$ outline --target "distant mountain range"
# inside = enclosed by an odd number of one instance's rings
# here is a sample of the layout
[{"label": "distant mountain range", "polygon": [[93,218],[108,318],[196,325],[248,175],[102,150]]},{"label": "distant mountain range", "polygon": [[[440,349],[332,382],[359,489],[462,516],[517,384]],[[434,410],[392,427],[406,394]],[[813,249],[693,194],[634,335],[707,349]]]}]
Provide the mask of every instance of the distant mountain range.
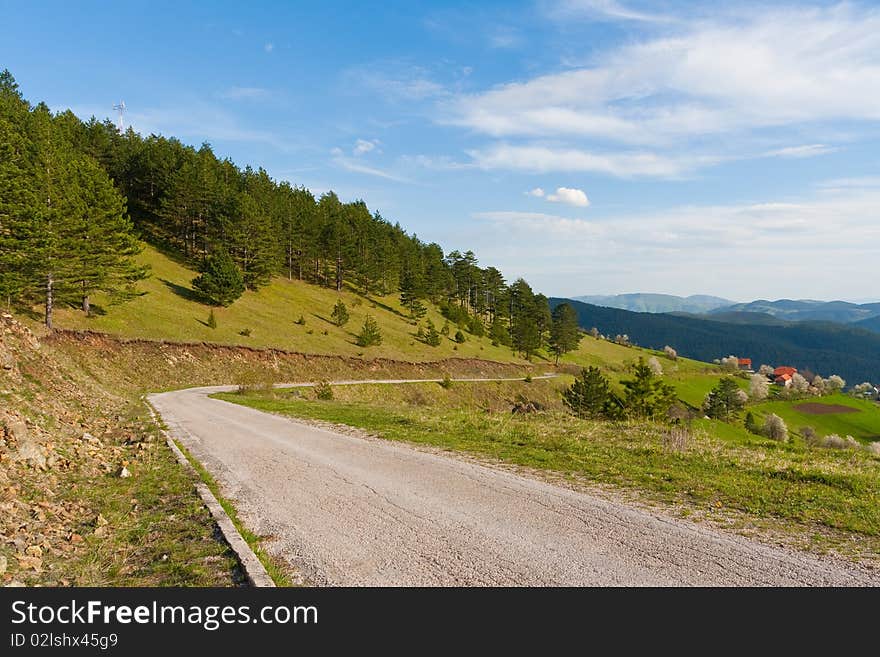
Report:
[{"label": "distant mountain range", "polygon": [[567,301],[577,311],[580,326],[588,330],[594,326],[605,335],[628,334],[632,342],[645,347],[661,349],[667,344],[676,348],[680,355],[710,362],[715,359],[732,354],[753,359],[754,364],[789,365],[827,376],[836,373],[844,377],[850,385],[865,381],[880,382],[880,333],[865,330],[872,326],[879,331],[878,318],[860,321],[861,325],[815,321],[792,321],[778,318],[769,313],[750,313],[746,311],[729,311],[701,316],[639,312],[593,305],[574,300],[551,298],[551,307]]},{"label": "distant mountain range", "polygon": [[842,323],[854,323],[880,316],[880,303],[857,304],[841,301],[791,300],[783,299],[778,301],[759,300],[746,303],[735,304],[710,310],[709,313],[719,313],[742,312],[766,314],[779,319],[790,321],[826,321]]},{"label": "distant mountain range", "polygon": [[880,303],[876,302],[860,304],[840,301],[795,300],[783,299],[774,301],[758,300],[746,303],[737,303],[718,297],[703,295],[695,295],[688,297],[660,294],[635,293],[609,296],[580,296],[572,299],[593,305],[636,312],[665,313],[736,324],[769,325],[781,326],[791,322],[831,322],[849,325],[880,333]]},{"label": "distant mountain range", "polygon": [[694,295],[687,297],[663,294],[634,293],[605,296],[584,296],[572,297],[575,300],[594,305],[615,308],[637,312],[660,313],[682,312],[695,314],[706,313],[716,309],[733,305],[733,301],[717,297],[705,295]]}]

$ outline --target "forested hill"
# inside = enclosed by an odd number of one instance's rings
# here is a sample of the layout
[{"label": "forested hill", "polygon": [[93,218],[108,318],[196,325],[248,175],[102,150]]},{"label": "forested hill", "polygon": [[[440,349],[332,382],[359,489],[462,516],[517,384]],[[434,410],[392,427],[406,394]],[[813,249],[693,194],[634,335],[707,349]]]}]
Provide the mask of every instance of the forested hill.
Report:
[{"label": "forested hill", "polygon": [[349,288],[366,295],[398,293],[413,320],[424,316],[424,300],[438,304],[449,320],[478,335],[488,332],[494,341],[529,356],[548,342],[551,317],[546,296],[534,293],[522,278],[509,284],[495,267],[480,267],[472,251],[444,253],[440,245],[425,243],[369,209],[363,201],[343,202],[331,191],[317,199],[306,189],[272,179],[264,169],[241,168],[228,159],[219,158],[207,143],[196,149],[170,137],[118,131],[111,121],[82,121],[70,111],[53,114],[45,104],[31,105],[22,95],[10,72],[0,72],[0,296],[27,309],[38,303],[45,305],[46,324],[51,325],[54,304],[80,304],[88,315],[90,294],[100,291],[122,298],[137,293],[136,283],[147,273],[132,264],[138,249],[135,235],[175,253],[203,275],[193,284],[213,302],[229,306],[247,288],[257,290],[278,274],[338,290]]},{"label": "forested hill", "polygon": [[633,343],[649,348],[662,349],[666,344],[676,348],[679,354],[698,360],[711,361],[731,354],[752,359],[755,364],[790,365],[802,370],[807,369],[825,376],[836,373],[842,376],[851,384],[880,380],[880,335],[838,324],[809,322],[778,326],[766,325],[733,324],[665,314],[638,313],[592,305],[566,299],[550,298],[551,308],[565,301],[573,306],[578,316],[580,326],[586,330],[596,327],[601,333],[613,339],[618,334],[626,334]]}]

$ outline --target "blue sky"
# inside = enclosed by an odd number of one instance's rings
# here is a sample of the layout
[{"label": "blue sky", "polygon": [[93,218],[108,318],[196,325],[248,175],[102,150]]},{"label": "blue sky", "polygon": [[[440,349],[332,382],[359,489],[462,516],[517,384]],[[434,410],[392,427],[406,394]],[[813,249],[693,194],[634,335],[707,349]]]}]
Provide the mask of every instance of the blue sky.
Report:
[{"label": "blue sky", "polygon": [[0,66],[12,70],[28,99],[87,116],[114,116],[113,103],[126,101],[128,122],[141,132],[173,135],[193,144],[209,141],[219,155],[266,169],[275,177],[307,186],[318,195],[332,188],[347,200],[361,199],[384,216],[448,250],[473,248],[482,264],[499,266],[510,279],[523,275],[540,291],[561,296],[626,292],[708,293],[733,298],[876,298],[880,227],[880,10],[876,3],[696,3],[599,0],[540,0],[529,2],[240,3],[29,3],[0,1],[6,24],[0,44]]}]

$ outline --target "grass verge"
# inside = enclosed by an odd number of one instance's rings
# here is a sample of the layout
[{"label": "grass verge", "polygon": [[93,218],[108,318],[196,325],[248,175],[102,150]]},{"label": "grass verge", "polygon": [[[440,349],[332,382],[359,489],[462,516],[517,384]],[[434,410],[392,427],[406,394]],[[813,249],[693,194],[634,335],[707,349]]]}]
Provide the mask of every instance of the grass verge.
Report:
[{"label": "grass verge", "polygon": [[235,527],[254,552],[276,585],[280,587],[288,587],[295,585],[286,573],[283,565],[260,545],[260,537],[253,533],[242,523],[232,502],[221,494],[218,483],[210,473],[187,449],[179,440],[174,439],[174,443],[187,459],[203,482],[207,486],[231,520]]}]

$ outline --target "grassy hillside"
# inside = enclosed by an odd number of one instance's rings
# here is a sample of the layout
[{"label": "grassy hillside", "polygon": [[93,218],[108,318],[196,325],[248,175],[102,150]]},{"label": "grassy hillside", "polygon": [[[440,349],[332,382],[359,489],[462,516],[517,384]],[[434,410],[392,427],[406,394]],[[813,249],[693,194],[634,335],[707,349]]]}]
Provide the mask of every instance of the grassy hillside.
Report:
[{"label": "grassy hillside", "polygon": [[[148,245],[139,260],[151,266],[151,277],[138,286],[145,294],[129,302],[115,306],[107,305],[107,300],[98,296],[93,300],[101,313],[89,318],[75,308],[60,309],[55,323],[59,328],[88,329],[126,337],[183,341],[199,341],[260,347],[271,347],[306,353],[426,360],[436,360],[451,357],[477,357],[495,360],[514,360],[509,349],[492,346],[489,340],[468,335],[465,343],[460,345],[445,337],[440,347],[430,347],[415,338],[417,329],[405,315],[396,296],[365,298],[350,291],[338,294],[333,290],[300,282],[277,278],[257,292],[249,291],[228,308],[214,308],[218,328],[209,328],[207,321],[211,307],[203,303],[191,286],[194,272]],[[364,349],[355,344],[355,338],[367,314],[375,316],[383,335],[383,345]],[[352,316],[347,325],[340,328],[328,321],[337,298],[342,298]],[[436,309],[430,308],[427,316],[440,328],[445,321]],[[301,315],[306,325],[295,324]],[[250,336],[241,335],[241,331],[250,329]]]}]

